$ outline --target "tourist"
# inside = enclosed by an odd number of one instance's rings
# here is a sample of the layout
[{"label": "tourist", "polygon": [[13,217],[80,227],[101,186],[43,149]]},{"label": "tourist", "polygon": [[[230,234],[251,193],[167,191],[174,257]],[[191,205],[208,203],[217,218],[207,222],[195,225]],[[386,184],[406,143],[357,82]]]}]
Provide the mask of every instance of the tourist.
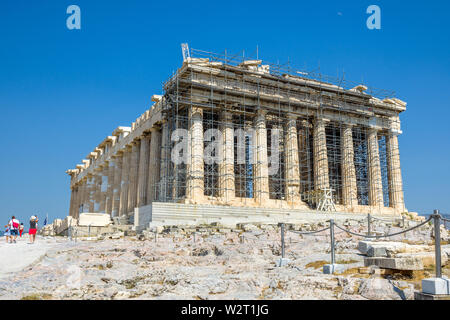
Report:
[{"label": "tourist", "polygon": [[22,236],[24,228],[24,224],[22,223],[21,222],[19,229],[19,233],[20,239]]},{"label": "tourist", "polygon": [[16,219],[13,215],[9,223],[10,230],[11,236],[11,241],[15,243],[19,232],[19,228],[20,224],[19,220]]},{"label": "tourist", "polygon": [[11,234],[10,231],[9,225],[6,225],[5,227],[6,229],[4,234],[6,238],[6,243],[10,243]]},{"label": "tourist", "polygon": [[36,241],[35,240],[37,229],[37,224],[38,220],[36,216],[31,216],[30,221],[30,226],[29,230],[30,242],[28,243],[32,244]]}]

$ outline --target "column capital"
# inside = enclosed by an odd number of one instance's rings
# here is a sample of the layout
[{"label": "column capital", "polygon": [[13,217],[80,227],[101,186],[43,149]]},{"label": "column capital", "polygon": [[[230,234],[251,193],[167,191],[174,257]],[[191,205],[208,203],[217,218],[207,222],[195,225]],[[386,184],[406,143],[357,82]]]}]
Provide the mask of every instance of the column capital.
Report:
[{"label": "column capital", "polygon": [[402,131],[400,130],[394,129],[390,128],[392,129],[388,129],[387,132],[390,136],[398,136],[402,134]]},{"label": "column capital", "polygon": [[[149,132],[152,133],[153,133],[160,130],[161,129],[160,126],[153,126],[152,129],[151,127]],[[167,122],[166,120],[164,123]]]},{"label": "column capital", "polygon": [[197,114],[203,114],[203,108],[199,106],[193,105],[190,108],[190,112],[193,114],[199,113]]},{"label": "column capital", "polygon": [[357,125],[353,123],[343,122],[342,125],[344,128],[352,128],[356,126]]},{"label": "column capital", "polygon": [[101,172],[103,168],[103,163],[102,165],[97,166],[92,170],[96,173],[97,173]]},{"label": "column capital", "polygon": [[147,132],[143,132],[141,136],[139,137],[142,143],[143,140],[144,141],[148,141],[150,139],[151,133],[150,131],[145,131]]},{"label": "column capital", "polygon": [[287,114],[286,117],[288,120],[296,120],[300,117],[297,115],[291,114]]},{"label": "column capital", "polygon": [[302,127],[307,128],[312,128],[312,124],[307,120],[300,120],[300,123]]},{"label": "column capital", "polygon": [[220,116],[222,120],[229,121],[233,120],[232,119],[233,114],[229,111],[228,110],[224,110],[220,112]]},{"label": "column capital", "polygon": [[256,112],[256,116],[266,116],[268,112],[266,111],[268,110],[261,109],[257,109]]},{"label": "column capital", "polygon": [[316,116],[314,119],[314,123],[327,123],[331,121],[330,119],[325,118],[321,116]]},{"label": "column capital", "polygon": [[371,133],[378,133],[380,130],[380,128],[373,126],[369,126],[368,128],[368,132]]},{"label": "column capital", "polygon": [[138,145],[140,142],[140,138],[141,136],[134,138],[130,143],[131,147]]}]

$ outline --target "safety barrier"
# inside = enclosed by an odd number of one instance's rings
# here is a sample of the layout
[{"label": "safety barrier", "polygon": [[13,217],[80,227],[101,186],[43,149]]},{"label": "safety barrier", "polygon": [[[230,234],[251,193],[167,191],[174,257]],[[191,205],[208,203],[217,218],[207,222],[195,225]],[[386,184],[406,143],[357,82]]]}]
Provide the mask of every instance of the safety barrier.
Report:
[{"label": "safety barrier", "polygon": [[[404,234],[428,224],[432,219],[434,223],[435,263],[436,268],[435,269],[436,278],[442,278],[441,253],[441,245],[440,228],[441,222],[449,222],[450,220],[442,217],[439,213],[439,210],[434,210],[434,213],[427,219],[421,223],[417,224],[417,225],[402,231],[383,235],[371,235],[371,222],[373,218],[369,214],[367,218],[358,222],[361,222],[367,219],[368,223],[368,229],[367,234],[362,234],[351,231],[335,223],[333,219],[328,220],[330,226],[316,231],[304,232],[289,230],[290,232],[301,235],[314,235],[325,231],[330,230],[330,241],[331,246],[330,255],[331,264],[334,265],[336,260],[335,257],[335,249],[336,245],[335,240],[335,227],[342,231],[354,236],[375,239],[392,237],[397,235]],[[284,224],[282,222],[281,227],[282,254],[282,258],[285,258],[284,253],[284,237],[285,229]],[[378,221],[383,219],[374,218]],[[403,221],[403,226],[406,226]]]}]

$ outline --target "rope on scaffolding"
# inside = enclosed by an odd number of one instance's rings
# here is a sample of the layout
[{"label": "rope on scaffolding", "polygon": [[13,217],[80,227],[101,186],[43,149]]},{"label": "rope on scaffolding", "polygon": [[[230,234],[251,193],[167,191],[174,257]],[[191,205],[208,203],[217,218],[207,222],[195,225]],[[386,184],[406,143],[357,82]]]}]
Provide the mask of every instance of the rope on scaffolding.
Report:
[{"label": "rope on scaffolding", "polygon": [[337,228],[355,236],[359,236],[367,238],[383,238],[390,237],[401,234],[406,233],[422,226],[429,222],[432,218],[428,218],[427,220],[411,228],[404,230],[400,232],[384,235],[377,235],[371,236],[373,235],[367,235],[355,233],[343,228],[336,224],[335,225]]}]

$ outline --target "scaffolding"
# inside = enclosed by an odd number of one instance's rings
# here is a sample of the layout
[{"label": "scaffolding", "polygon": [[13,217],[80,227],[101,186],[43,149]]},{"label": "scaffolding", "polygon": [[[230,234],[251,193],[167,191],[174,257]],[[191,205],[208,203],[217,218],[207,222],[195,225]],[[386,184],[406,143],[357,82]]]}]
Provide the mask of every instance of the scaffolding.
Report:
[{"label": "scaffolding", "polygon": [[[233,136],[234,197],[241,198],[245,206],[246,200],[251,201],[257,196],[255,192],[256,176],[254,159],[256,150],[254,131],[256,114],[263,109],[267,112],[265,119],[268,158],[272,158],[273,146],[272,133],[276,132],[280,138],[278,146],[279,160],[274,174],[269,175],[269,198],[275,200],[286,200],[288,177],[286,173],[286,122],[289,115],[295,115],[298,140],[298,155],[300,183],[299,188],[300,198],[314,208],[321,207],[330,210],[335,204],[343,206],[342,155],[342,135],[343,125],[350,117],[361,119],[361,123],[352,127],[353,149],[358,205],[369,205],[368,150],[367,144],[369,119],[378,101],[390,101],[394,96],[394,92],[362,86],[342,78],[333,78],[314,71],[296,71],[290,63],[280,64],[268,63],[239,54],[232,55],[226,51],[220,54],[189,48],[184,44],[183,49],[184,64],[163,85],[162,111],[166,121],[162,128],[161,163],[161,177],[153,186],[157,200],[171,202],[181,202],[189,196],[189,180],[203,178],[203,194],[208,199],[216,199],[227,194],[223,182],[225,174],[219,163],[203,163],[202,177],[195,177],[195,171],[189,169],[189,164],[172,162],[175,145],[181,140],[173,140],[172,133],[177,129],[189,130],[193,124],[189,111],[194,107],[201,107],[203,134],[212,128],[222,131],[225,126],[231,126],[234,132],[242,132]],[[314,118],[326,112],[333,114],[333,119],[327,123],[325,128],[328,165],[329,190],[324,191],[324,201],[320,201],[314,181],[314,159],[313,134]],[[379,153],[382,179],[383,206],[389,207],[394,183],[389,180],[393,170],[400,170],[400,162],[389,158],[385,129],[378,132]],[[378,116],[385,126],[399,119],[390,113]],[[177,156],[188,157],[195,150],[184,150]],[[231,113],[231,120],[223,121],[223,112]],[[204,149],[211,142],[204,139]],[[195,143],[190,143],[190,148],[194,148]],[[188,67],[189,62],[196,67]]]}]

